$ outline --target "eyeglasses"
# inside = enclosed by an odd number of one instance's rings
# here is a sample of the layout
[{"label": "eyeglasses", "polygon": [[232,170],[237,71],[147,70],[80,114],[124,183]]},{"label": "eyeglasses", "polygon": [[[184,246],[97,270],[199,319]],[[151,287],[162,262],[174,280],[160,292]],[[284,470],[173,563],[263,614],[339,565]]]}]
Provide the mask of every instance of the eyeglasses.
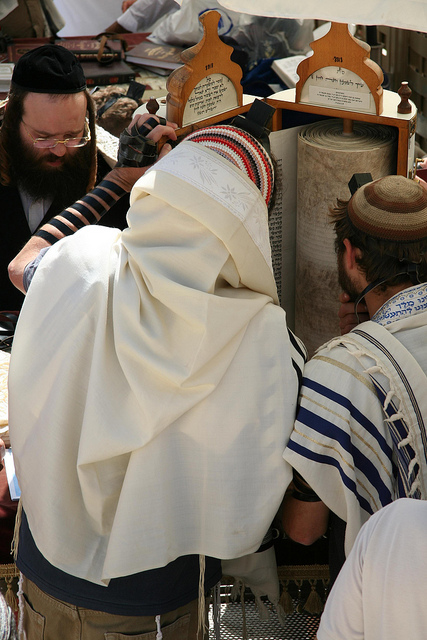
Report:
[{"label": "eyeglasses", "polygon": [[85,135],[81,137],[67,138],[63,140],[52,138],[34,138],[28,129],[26,125],[22,119],[21,121],[28,135],[31,139],[35,148],[42,149],[50,149],[55,148],[59,144],[63,144],[67,148],[76,148],[85,146],[91,140],[91,133],[87,122],[86,120],[84,130]]}]

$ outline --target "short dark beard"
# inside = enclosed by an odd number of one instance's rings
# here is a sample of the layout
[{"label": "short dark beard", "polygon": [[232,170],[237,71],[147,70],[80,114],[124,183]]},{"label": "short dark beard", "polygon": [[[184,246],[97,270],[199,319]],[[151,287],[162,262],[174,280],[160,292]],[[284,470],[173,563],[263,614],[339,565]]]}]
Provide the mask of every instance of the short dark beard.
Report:
[{"label": "short dark beard", "polygon": [[[42,160],[49,160],[49,155],[38,158],[34,149],[24,144],[18,135],[14,148],[10,151],[10,174],[13,183],[23,190],[36,201],[49,198],[56,202],[60,208],[65,208],[86,194],[89,175],[92,162],[90,144],[80,148],[73,154],[65,154],[64,163],[61,167],[53,168],[44,165]],[[53,153],[51,159],[56,159]]]},{"label": "short dark beard", "polygon": [[345,270],[344,263],[344,252],[339,252],[337,256],[338,276],[338,281],[341,289],[349,295],[351,301],[356,301],[361,291],[358,290]]}]

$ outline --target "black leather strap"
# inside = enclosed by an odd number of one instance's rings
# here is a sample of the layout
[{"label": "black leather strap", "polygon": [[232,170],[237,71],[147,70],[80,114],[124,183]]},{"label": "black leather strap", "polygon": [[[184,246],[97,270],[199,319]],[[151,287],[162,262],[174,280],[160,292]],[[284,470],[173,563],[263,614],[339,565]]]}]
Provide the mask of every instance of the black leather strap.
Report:
[{"label": "black leather strap", "polygon": [[52,245],[56,243],[56,242],[60,239],[55,236],[49,232],[42,229],[37,230],[34,235],[42,238]]},{"label": "black leather strap", "polygon": [[135,134],[124,132],[120,135],[120,138],[117,167],[125,166],[130,167],[142,167],[150,165],[154,163],[158,156],[157,149],[157,143],[145,137],[145,133],[151,131],[146,127],[140,127],[140,129],[144,129],[143,134],[139,133]]},{"label": "black leather strap", "polygon": [[161,117],[158,119],[151,117],[142,124],[138,126],[134,125],[130,131],[126,130],[120,135],[118,157],[118,161],[116,166],[141,167],[147,166],[153,164],[156,160],[158,155],[157,150],[157,143],[147,138],[148,133],[159,124],[166,124],[166,120]]}]

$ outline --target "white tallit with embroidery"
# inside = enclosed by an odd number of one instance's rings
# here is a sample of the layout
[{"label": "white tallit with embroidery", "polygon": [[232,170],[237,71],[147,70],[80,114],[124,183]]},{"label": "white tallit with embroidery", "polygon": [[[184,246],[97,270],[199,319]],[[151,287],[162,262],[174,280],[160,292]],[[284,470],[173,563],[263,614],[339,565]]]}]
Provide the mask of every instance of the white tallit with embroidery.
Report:
[{"label": "white tallit with embroidery", "polygon": [[54,245],[44,257],[30,286],[15,336],[10,373],[10,429],[24,508],[36,543],[43,555],[55,566],[68,573],[100,584],[117,577],[159,567],[184,554],[202,554],[230,559],[256,551],[291,480],[291,469],[281,456],[294,422],[298,380],[293,368],[284,311],[278,306],[270,256],[266,206],[258,190],[245,175],[210,149],[185,141],[139,180],[132,192],[127,231],[89,227]]}]

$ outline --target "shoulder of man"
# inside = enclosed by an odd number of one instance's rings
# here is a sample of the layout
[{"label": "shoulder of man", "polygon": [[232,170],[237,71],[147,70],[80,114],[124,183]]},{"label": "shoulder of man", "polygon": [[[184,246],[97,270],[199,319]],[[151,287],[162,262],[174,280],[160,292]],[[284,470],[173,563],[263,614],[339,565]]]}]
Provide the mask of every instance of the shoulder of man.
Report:
[{"label": "shoulder of man", "polygon": [[358,360],[354,357],[346,346],[345,341],[339,336],[320,346],[309,360],[305,366],[304,373],[306,375],[320,371],[324,375],[334,370],[353,370],[359,373],[363,371],[363,367]]}]

